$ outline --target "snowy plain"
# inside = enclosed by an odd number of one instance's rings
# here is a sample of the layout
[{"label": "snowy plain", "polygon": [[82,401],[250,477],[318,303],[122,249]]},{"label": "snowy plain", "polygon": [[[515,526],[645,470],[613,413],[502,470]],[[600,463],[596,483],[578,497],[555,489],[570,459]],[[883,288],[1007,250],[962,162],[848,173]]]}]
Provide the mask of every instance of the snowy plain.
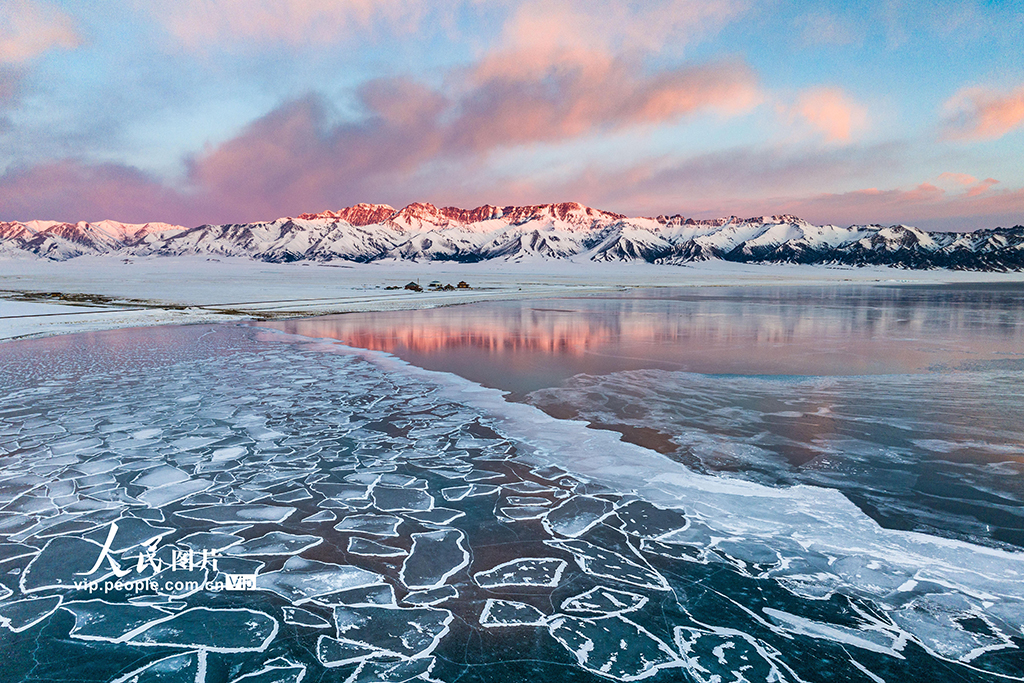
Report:
[{"label": "snowy plain", "polygon": [[[408,310],[474,302],[576,295],[636,287],[886,284],[960,284],[986,282],[1024,282],[1024,274],[941,270],[904,270],[885,267],[864,267],[746,264],[712,261],[675,266],[640,263],[582,263],[538,260],[515,263],[454,264],[439,262],[312,263],[270,264],[242,258],[152,257],[127,260],[111,256],[85,256],[63,262],[23,258],[0,260],[0,340],[139,326],[307,316],[362,311]],[[447,292],[387,290],[417,281],[425,288],[432,281],[455,285],[464,279],[472,288]],[[74,308],[67,305],[70,297],[89,297],[91,301],[76,300]]]}]

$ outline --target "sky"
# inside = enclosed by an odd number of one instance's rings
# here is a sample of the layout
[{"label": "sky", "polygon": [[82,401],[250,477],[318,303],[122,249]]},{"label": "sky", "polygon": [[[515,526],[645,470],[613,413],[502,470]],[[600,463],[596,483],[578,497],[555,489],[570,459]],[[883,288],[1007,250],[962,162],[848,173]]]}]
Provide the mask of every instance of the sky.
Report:
[{"label": "sky", "polygon": [[1024,223],[1024,2],[897,0],[858,3],[733,0],[648,0],[637,2],[586,0],[177,0],[165,4],[144,0],[0,0],[0,220],[164,222],[186,225],[267,220],[370,202],[400,207],[415,201],[466,208],[571,201],[632,216],[681,215],[697,218],[794,214],[818,224],[901,223],[939,230],[968,230]]}]

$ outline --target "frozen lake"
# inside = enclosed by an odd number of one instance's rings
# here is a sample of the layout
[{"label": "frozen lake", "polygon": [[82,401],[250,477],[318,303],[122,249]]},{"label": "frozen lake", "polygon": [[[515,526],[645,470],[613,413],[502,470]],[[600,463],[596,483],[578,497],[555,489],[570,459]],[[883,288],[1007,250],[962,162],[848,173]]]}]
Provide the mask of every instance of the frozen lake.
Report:
[{"label": "frozen lake", "polygon": [[[957,304],[922,291],[916,306],[854,290],[855,302],[827,293],[794,311],[778,296],[762,301],[641,296],[473,307],[287,323],[291,333],[346,339],[367,352],[253,327],[231,325],[125,330],[4,344],[0,360],[0,681],[620,681],[1021,680],[1024,676],[1024,558],[1014,537],[976,529],[981,511],[949,511],[960,523],[929,524],[923,504],[904,502],[893,516],[932,531],[927,535],[876,524],[843,481],[896,502],[925,472],[962,472],[957,483],[1011,520],[1019,517],[1020,491],[991,481],[1020,477],[1020,307],[1012,292],[986,290]],[[663,452],[620,441],[618,433],[546,414],[534,405],[612,426]],[[802,373],[798,365],[814,336],[823,357]]]},{"label": "frozen lake", "polygon": [[890,528],[911,529],[1009,547],[1024,547],[1024,291],[1016,285],[963,285],[942,287],[670,288],[632,291],[613,296],[484,304],[395,314],[354,314],[275,323],[276,327],[306,336],[339,339],[351,345],[390,352],[416,365],[455,374],[503,390],[558,417],[575,417],[622,433],[627,440],[655,449],[698,471],[723,473],[773,485],[805,483],[840,489],[871,517]]},{"label": "frozen lake", "polygon": [[709,287],[636,289],[610,295],[498,302],[403,312],[355,313],[265,324],[309,336],[342,339],[355,346],[387,351],[422,367],[456,373],[488,386],[512,391],[516,396],[557,385],[578,374],[603,375],[625,370],[653,368],[707,374],[820,376],[922,373],[945,369],[1024,366],[1024,287],[1017,284],[966,284],[942,286]]}]

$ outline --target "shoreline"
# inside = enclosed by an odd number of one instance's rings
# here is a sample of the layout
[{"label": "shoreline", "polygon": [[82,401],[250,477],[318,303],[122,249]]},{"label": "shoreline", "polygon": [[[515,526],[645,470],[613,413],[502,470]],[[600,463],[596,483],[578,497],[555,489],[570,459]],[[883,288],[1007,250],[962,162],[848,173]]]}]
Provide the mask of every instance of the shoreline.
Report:
[{"label": "shoreline", "polygon": [[[999,283],[1024,285],[1024,272],[1007,273],[941,270],[914,271],[882,267],[752,264],[710,261],[680,266],[559,261],[462,264],[434,262],[272,264],[240,258],[162,257],[134,259],[100,256],[57,262],[40,259],[6,259],[0,262],[0,341],[37,338],[55,335],[132,327],[312,317],[339,313],[411,310],[489,301],[591,295],[636,288],[683,287],[836,286],[938,286]],[[445,292],[395,290],[409,282],[454,284],[465,279],[472,288]]]}]

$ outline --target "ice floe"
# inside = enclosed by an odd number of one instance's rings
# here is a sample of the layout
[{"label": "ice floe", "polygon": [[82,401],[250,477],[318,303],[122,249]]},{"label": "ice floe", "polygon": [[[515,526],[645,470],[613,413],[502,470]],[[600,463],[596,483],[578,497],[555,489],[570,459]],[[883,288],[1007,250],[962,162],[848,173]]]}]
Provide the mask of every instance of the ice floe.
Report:
[{"label": "ice floe", "polygon": [[292,556],[296,555],[323,542],[322,538],[318,536],[290,534],[286,532],[272,531],[263,536],[245,541],[237,545],[230,546],[225,550],[225,554],[235,556],[287,555]]},{"label": "ice floe", "polygon": [[465,544],[465,534],[461,530],[449,529],[412,534],[413,545],[409,555],[403,563],[399,576],[402,583],[412,590],[427,590],[441,586],[450,578],[469,564],[470,556]]},{"label": "ice floe", "polygon": [[381,650],[360,642],[339,639],[324,635],[317,639],[315,652],[318,661],[325,667],[334,668],[360,662],[372,656],[380,654]]},{"label": "ice floe", "polygon": [[396,599],[394,589],[389,583],[381,583],[347,589],[319,596],[311,601],[322,606],[336,606],[340,605],[356,607],[361,606],[396,605]]},{"label": "ice floe", "polygon": [[295,662],[282,657],[278,657],[265,662],[259,670],[248,673],[231,680],[230,683],[301,683],[305,677],[307,670],[306,665]]},{"label": "ice floe", "polygon": [[579,665],[591,672],[620,681],[631,681],[649,677],[661,669],[682,666],[682,662],[676,652],[665,643],[640,626],[622,616],[615,615],[591,619],[563,616],[552,618],[548,626],[551,635],[574,655]]},{"label": "ice floe", "polygon": [[162,508],[172,503],[209,489],[214,486],[213,482],[203,479],[190,479],[184,481],[146,490],[137,497],[140,501],[154,508]]},{"label": "ice floe", "polygon": [[583,534],[601,522],[614,512],[614,505],[606,500],[590,496],[574,496],[565,500],[558,506],[547,513],[544,518],[545,528],[553,535],[575,538]]},{"label": "ice floe", "polygon": [[352,515],[343,518],[333,527],[339,531],[362,533],[377,536],[391,537],[398,536],[397,528],[402,522],[401,518],[393,515],[366,514]]},{"label": "ice floe", "polygon": [[176,467],[163,464],[144,471],[133,479],[130,483],[147,488],[155,488],[183,482],[191,479],[190,474]]},{"label": "ice floe", "polygon": [[62,536],[51,539],[31,561],[21,574],[19,584],[22,592],[29,593],[53,589],[73,589],[76,583],[88,581],[101,581],[114,574],[114,568],[121,572],[121,564],[108,555],[108,562],[97,563],[101,556],[103,547],[97,543],[83,539]]},{"label": "ice floe", "polygon": [[567,564],[564,560],[553,558],[523,558],[503,563],[489,570],[476,573],[474,579],[478,585],[484,588],[496,588],[512,586],[523,586],[556,587],[559,583]]},{"label": "ice floe", "polygon": [[524,603],[511,601],[488,599],[481,613],[479,621],[480,625],[486,628],[521,626],[545,626],[545,616],[539,609]]},{"label": "ice floe", "polygon": [[765,606],[762,611],[775,623],[783,626],[790,632],[839,643],[850,646],[903,659],[903,655],[898,652],[905,646],[906,641],[899,632],[893,632],[882,629],[870,629],[862,630],[841,625],[824,623]]},{"label": "ice floe", "polygon": [[215,652],[244,652],[265,650],[276,635],[279,627],[278,621],[264,613],[249,609],[195,607],[148,624],[122,637],[123,642],[134,645],[197,648]]},{"label": "ice floe", "polygon": [[123,642],[136,631],[167,616],[167,612],[151,606],[109,602],[96,599],[85,601],[64,602],[61,608],[74,615],[75,623],[69,635],[76,639],[112,642]]},{"label": "ice floe", "polygon": [[616,517],[622,522],[622,529],[625,533],[645,539],[658,540],[688,529],[689,521],[681,510],[661,508],[645,501],[634,501],[615,510]]},{"label": "ice floe", "polygon": [[258,574],[255,581],[256,589],[272,591],[293,602],[299,602],[347,589],[363,587],[379,583],[384,579],[378,574],[352,566],[326,563],[294,556],[286,561],[280,570]]},{"label": "ice floe", "polygon": [[467,486],[451,487],[442,489],[442,495],[446,501],[459,501],[469,497],[475,497],[492,495],[500,490],[498,486],[486,484],[474,484]]},{"label": "ice floe", "polygon": [[591,612],[609,614],[616,614],[634,611],[642,608],[648,601],[648,597],[641,595],[601,586],[565,600],[561,605],[561,610],[567,612],[587,613]]},{"label": "ice floe", "polygon": [[410,512],[404,514],[405,517],[429,526],[446,526],[455,520],[465,516],[465,511],[441,507],[438,507],[426,512]]},{"label": "ice floe", "polygon": [[61,605],[62,599],[60,595],[29,598],[0,604],[0,625],[16,633],[26,630],[37,624],[54,612]]},{"label": "ice floe", "polygon": [[542,506],[524,506],[520,507],[502,507],[498,508],[497,512],[500,517],[508,521],[512,522],[536,519],[541,519],[549,512],[549,508]]},{"label": "ice floe", "polygon": [[778,650],[737,629],[718,627],[708,629],[677,627],[673,636],[683,661],[683,666],[689,676],[700,683],[717,683],[730,680],[796,682],[802,680],[780,661],[781,654]]},{"label": "ice floe", "polygon": [[363,660],[345,683],[402,683],[415,680],[428,681],[436,680],[431,677],[436,660],[433,656],[395,661],[387,659],[380,660],[374,659]]},{"label": "ice floe", "polygon": [[459,597],[459,593],[458,589],[450,585],[444,585],[437,588],[426,590],[409,592],[401,601],[403,605],[420,606],[429,606],[439,604]]},{"label": "ice floe", "polygon": [[333,613],[339,640],[400,657],[418,658],[430,655],[449,630],[449,625],[455,617],[449,610],[429,607],[405,608],[377,607],[337,607]]},{"label": "ice floe", "polygon": [[285,624],[309,628],[323,629],[334,627],[331,622],[307,610],[296,607],[282,607],[283,619]]},{"label": "ice floe", "polygon": [[205,651],[197,651],[166,656],[151,662],[114,679],[110,683],[204,683],[206,679],[207,656]]},{"label": "ice floe", "polygon": [[347,552],[358,555],[382,557],[401,557],[407,555],[407,551],[401,548],[398,548],[360,537],[350,537],[348,545]]},{"label": "ice floe", "polygon": [[544,541],[549,546],[564,550],[574,555],[577,563],[584,572],[594,576],[613,580],[652,590],[666,591],[671,589],[665,578],[652,568],[641,558],[630,559],[622,555],[579,539],[564,541]]},{"label": "ice floe", "polygon": [[220,505],[198,508],[177,512],[179,516],[193,519],[213,522],[221,524],[233,522],[282,523],[297,509],[293,507],[261,505]]},{"label": "ice floe", "polygon": [[208,551],[219,551],[242,542],[243,538],[234,534],[211,532],[197,532],[184,537],[178,540],[175,545],[197,551],[207,550]]},{"label": "ice floe", "polygon": [[374,486],[372,494],[373,503],[379,510],[390,511],[421,512],[431,510],[434,505],[433,497],[428,493],[419,489],[395,488],[380,486]]},{"label": "ice floe", "polygon": [[329,510],[323,510],[323,511],[310,515],[302,520],[302,523],[310,524],[330,522],[337,520],[337,515],[333,512]]}]

